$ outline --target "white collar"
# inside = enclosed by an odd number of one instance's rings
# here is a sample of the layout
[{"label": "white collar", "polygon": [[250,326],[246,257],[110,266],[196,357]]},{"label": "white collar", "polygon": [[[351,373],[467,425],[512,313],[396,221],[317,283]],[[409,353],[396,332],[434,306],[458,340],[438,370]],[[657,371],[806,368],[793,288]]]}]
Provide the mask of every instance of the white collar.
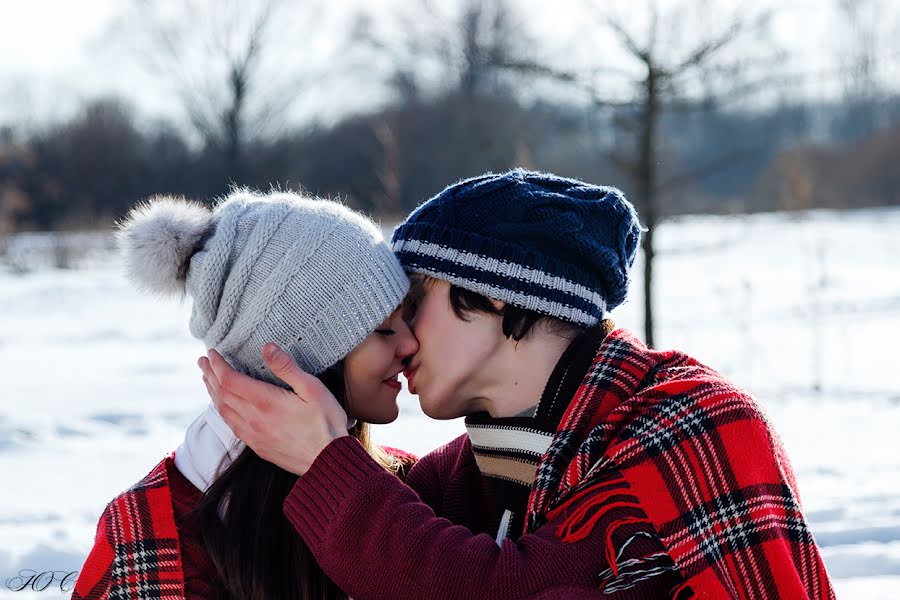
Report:
[{"label": "white collar", "polygon": [[246,447],[234,434],[211,403],[193,422],[186,431],[184,440],[175,453],[175,466],[200,492],[205,492],[220,474],[232,464]]}]

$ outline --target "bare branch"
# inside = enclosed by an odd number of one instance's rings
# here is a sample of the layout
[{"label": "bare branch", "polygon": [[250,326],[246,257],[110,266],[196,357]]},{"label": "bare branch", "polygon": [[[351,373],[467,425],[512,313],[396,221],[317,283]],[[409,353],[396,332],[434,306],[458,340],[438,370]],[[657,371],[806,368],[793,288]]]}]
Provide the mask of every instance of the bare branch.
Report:
[{"label": "bare branch", "polygon": [[673,75],[678,75],[690,69],[706,63],[715,55],[738,40],[744,34],[764,26],[771,20],[772,11],[765,11],[751,21],[740,18],[734,19],[723,32],[717,36],[705,41],[689,53],[686,59],[670,70]]},{"label": "bare branch", "polygon": [[604,18],[605,25],[615,33],[619,37],[620,41],[633,56],[648,64],[652,61],[651,49],[640,46],[618,19],[611,17]]},{"label": "bare branch", "polygon": [[[549,66],[541,63],[524,60],[502,60],[491,63],[493,67],[517,72],[521,74],[545,78],[559,83],[570,84],[588,95],[595,106],[602,107],[620,107],[633,105],[632,100],[604,98],[599,93],[596,85],[585,81],[581,74]],[[617,71],[610,71],[611,74]]]},{"label": "bare branch", "polygon": [[637,160],[620,151],[616,151],[605,149],[599,151],[599,154],[613,165],[629,178],[633,180],[637,177],[640,167]]},{"label": "bare branch", "polygon": [[758,144],[731,151],[716,159],[696,168],[673,176],[657,184],[655,191],[660,194],[669,193],[676,189],[680,188],[708,177],[725,168],[740,162],[759,152],[761,148]]},{"label": "bare branch", "polygon": [[647,53],[650,57],[656,56],[656,47],[658,39],[659,9],[656,0],[648,0],[648,10],[650,17],[648,24],[647,43],[648,48]]}]

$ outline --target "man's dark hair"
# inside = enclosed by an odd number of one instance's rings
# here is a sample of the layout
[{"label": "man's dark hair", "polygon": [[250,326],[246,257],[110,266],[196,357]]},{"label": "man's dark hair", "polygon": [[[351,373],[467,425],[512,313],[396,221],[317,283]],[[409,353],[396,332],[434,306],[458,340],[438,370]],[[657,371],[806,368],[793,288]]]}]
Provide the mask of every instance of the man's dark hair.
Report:
[{"label": "man's dark hair", "polygon": [[[451,283],[449,295],[450,304],[455,314],[460,320],[468,321],[471,313],[482,313],[502,316],[502,331],[505,336],[515,341],[523,340],[539,323],[545,323],[553,327],[555,332],[566,337],[574,337],[586,330],[586,327],[507,303],[499,310],[488,297]],[[413,303],[417,302],[417,289],[421,290],[436,279],[422,275],[415,275],[411,278],[413,283],[413,290],[410,295]]]}]

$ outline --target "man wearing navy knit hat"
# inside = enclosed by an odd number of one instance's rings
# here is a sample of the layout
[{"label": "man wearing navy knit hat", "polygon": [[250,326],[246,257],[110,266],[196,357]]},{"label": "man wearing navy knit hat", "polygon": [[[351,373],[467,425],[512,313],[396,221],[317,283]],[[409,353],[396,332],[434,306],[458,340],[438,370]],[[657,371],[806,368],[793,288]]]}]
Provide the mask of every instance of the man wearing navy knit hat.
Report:
[{"label": "man wearing navy knit hat", "polygon": [[269,367],[302,397],[234,373],[214,354],[206,373],[217,382],[217,407],[238,436],[262,456],[301,476],[284,504],[285,513],[327,574],[353,598],[575,598],[588,597],[833,598],[833,591],[801,510],[793,474],[777,437],[753,398],[716,372],[681,352],[650,350],[628,331],[616,328],[607,314],[625,299],[641,229],[635,210],[618,190],[546,174],[517,170],[460,181],[423,204],[393,234],[392,245],[413,282],[407,305],[420,348],[405,375],[428,416],[444,419],[466,416],[467,434],[421,459],[403,483],[384,472],[344,430],[346,417],[322,386],[275,349],[266,356]]}]

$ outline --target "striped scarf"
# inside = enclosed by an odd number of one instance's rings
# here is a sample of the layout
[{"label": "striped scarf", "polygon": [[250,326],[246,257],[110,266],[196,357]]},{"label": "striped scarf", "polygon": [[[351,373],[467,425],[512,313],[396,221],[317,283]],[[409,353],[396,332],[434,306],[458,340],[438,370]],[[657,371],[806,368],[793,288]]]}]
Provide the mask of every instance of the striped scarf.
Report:
[{"label": "striped scarf", "polygon": [[[608,592],[625,567],[616,561],[624,547],[620,537],[618,548],[614,529],[625,522],[610,523],[602,517],[616,507],[632,504],[647,518],[619,519],[631,523],[639,521],[654,531],[683,580],[671,597],[750,598],[835,598],[817,547],[802,513],[793,474],[780,441],[755,400],[714,371],[678,351],[651,351],[629,332],[618,328],[604,339],[587,374],[564,413],[548,450],[543,455],[529,496],[524,532],[531,532],[559,514],[565,517],[556,534],[567,543],[584,539],[599,522],[606,529],[608,572],[601,574]],[[647,556],[648,566],[657,557]]]},{"label": "striped scarf", "polygon": [[565,411],[591,366],[600,343],[615,327],[613,321],[607,319],[575,339],[564,352],[549,379],[532,415],[501,418],[493,418],[485,413],[467,416],[465,422],[475,460],[481,474],[489,483],[501,521],[496,537],[498,544],[508,537],[515,540],[522,531],[525,521],[525,510],[540,460],[548,449]]}]

